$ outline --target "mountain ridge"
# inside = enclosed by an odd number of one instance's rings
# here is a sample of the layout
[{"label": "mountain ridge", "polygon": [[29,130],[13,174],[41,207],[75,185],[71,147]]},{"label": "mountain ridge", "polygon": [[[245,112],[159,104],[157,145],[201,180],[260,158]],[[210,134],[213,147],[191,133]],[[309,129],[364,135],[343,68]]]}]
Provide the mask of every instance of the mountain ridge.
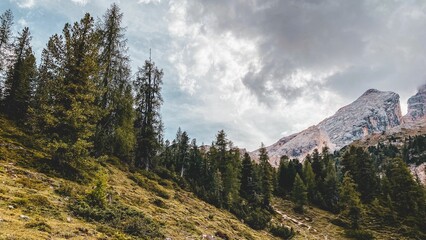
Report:
[{"label": "mountain ridge", "polygon": [[[426,104],[426,86],[420,87],[418,93],[409,99],[408,112],[404,117],[402,114],[398,94],[390,91],[382,91],[375,89],[369,89],[354,101],[347,105],[342,107],[333,115],[326,118],[317,124],[309,127],[306,129],[282,138],[275,143],[267,147],[271,165],[277,168],[281,156],[285,155],[291,158],[295,158],[301,161],[315,149],[321,150],[325,145],[332,151],[340,149],[353,142],[364,138],[373,134],[381,134],[391,130],[402,126],[410,128],[411,126],[418,125],[419,120],[424,119],[424,111]],[[259,149],[249,153],[252,158],[257,159]],[[409,118],[410,113],[417,118]]]}]

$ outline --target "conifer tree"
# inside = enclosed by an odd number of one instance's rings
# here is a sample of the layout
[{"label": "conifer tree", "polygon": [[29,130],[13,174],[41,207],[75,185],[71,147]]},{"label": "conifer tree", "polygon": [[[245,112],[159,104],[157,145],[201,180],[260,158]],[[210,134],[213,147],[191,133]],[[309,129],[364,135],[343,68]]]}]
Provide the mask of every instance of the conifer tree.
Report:
[{"label": "conifer tree", "polygon": [[255,199],[254,200],[255,195],[256,183],[253,181],[255,180],[254,173],[253,164],[251,159],[248,153],[245,153],[243,159],[242,164],[241,177],[241,181],[240,194],[241,196],[249,201],[249,203],[253,203]]},{"label": "conifer tree", "polygon": [[307,202],[307,192],[306,187],[301,178],[298,173],[295,178],[295,179],[292,192],[292,199],[295,204],[295,210],[300,211],[298,212],[303,212],[303,207]]},{"label": "conifer tree", "polygon": [[136,94],[136,119],[135,123],[136,131],[135,164],[139,167],[145,167],[146,170],[149,170],[162,144],[162,130],[163,126],[161,121],[160,108],[163,101],[161,93],[163,72],[156,67],[154,62],[150,60],[145,61],[143,68],[139,68],[134,83]]},{"label": "conifer tree", "polygon": [[[88,167],[93,164],[91,155],[93,148],[93,137],[99,117],[99,109],[95,103],[95,96],[99,95],[98,84],[98,75],[99,71],[98,62],[98,56],[99,52],[98,43],[98,34],[94,27],[94,21],[90,14],[86,14],[80,21],[73,24],[66,24],[63,30],[63,36],[53,36],[49,42],[48,49],[45,55],[44,63],[47,71],[52,68],[55,79],[54,86],[56,90],[48,93],[53,100],[53,105],[47,110],[52,112],[47,117],[45,121],[49,123],[49,135],[51,143],[48,145],[52,153],[54,161],[64,167],[62,169],[76,178],[83,177],[87,174]],[[39,81],[38,91],[41,91],[40,87],[51,80],[44,79]]]},{"label": "conifer tree", "polygon": [[28,110],[32,96],[32,86],[37,73],[35,58],[30,43],[31,39],[31,35],[28,27],[25,27],[19,35],[14,49],[15,59],[12,66],[9,68],[5,84],[4,97],[4,111],[11,119],[18,120],[21,122],[25,121],[27,116]]},{"label": "conifer tree", "polygon": [[307,159],[305,159],[303,169],[304,176],[306,188],[307,188],[307,194],[309,201],[313,202],[315,187],[315,175],[312,168],[310,161]]},{"label": "conifer tree", "polygon": [[100,87],[102,92],[97,99],[97,103],[102,110],[102,116],[97,125],[95,139],[95,146],[98,155],[107,154],[111,154],[128,159],[133,148],[135,139],[133,125],[134,120],[133,101],[132,91],[130,81],[130,73],[129,58],[127,54],[127,48],[126,44],[127,40],[124,35],[125,29],[121,26],[123,15],[116,4],[112,4],[105,14],[98,30],[100,33],[100,54],[99,58],[100,66]]},{"label": "conifer tree", "polygon": [[346,172],[343,179],[339,194],[340,196],[339,201],[340,215],[345,219],[349,219],[351,227],[355,229],[359,227],[362,217],[363,211],[363,207],[360,198],[360,194],[357,190],[356,184],[353,180],[349,172]]},{"label": "conifer tree", "polygon": [[262,201],[264,206],[267,207],[269,206],[272,196],[273,189],[272,188],[272,168],[269,162],[269,158],[265,147],[262,142],[260,150],[259,151],[259,157],[261,176],[261,187],[262,191],[263,201]]},{"label": "conifer tree", "polygon": [[[426,197],[424,188],[421,186],[414,180],[412,175],[404,162],[401,158],[394,158],[389,160],[389,163],[385,167],[385,172],[387,187],[384,192],[384,194],[389,196],[392,204],[400,216],[414,216],[420,221],[416,224],[422,223],[422,219],[424,220],[426,216]],[[423,228],[425,225],[423,220],[423,222]]]},{"label": "conifer tree", "polygon": [[357,189],[361,194],[361,200],[367,203],[371,202],[377,194],[378,184],[378,178],[376,175],[376,171],[374,167],[373,161],[369,154],[359,147],[352,147],[344,155],[341,163],[343,167],[343,172],[351,171],[350,172],[353,178],[358,187]]},{"label": "conifer tree", "polygon": [[63,91],[65,74],[65,52],[63,40],[63,36],[55,34],[49,40],[45,49],[43,49],[41,57],[41,63],[38,69],[38,74],[35,80],[35,91],[29,111],[31,129],[33,133],[44,134],[44,136],[50,138],[54,135],[57,135],[59,120],[58,112],[61,107],[60,99],[59,97]]},{"label": "conifer tree", "polygon": [[4,12],[0,17],[0,102],[3,98],[4,86],[4,81],[7,69],[9,64],[10,58],[12,51],[11,41],[13,36],[12,35],[13,15],[10,9]]}]

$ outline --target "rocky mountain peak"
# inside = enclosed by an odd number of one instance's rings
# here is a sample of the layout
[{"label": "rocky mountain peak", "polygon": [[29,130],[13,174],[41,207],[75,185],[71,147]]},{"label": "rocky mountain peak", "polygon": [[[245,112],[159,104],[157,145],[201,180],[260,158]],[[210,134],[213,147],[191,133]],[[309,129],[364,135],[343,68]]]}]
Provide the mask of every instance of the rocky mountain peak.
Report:
[{"label": "rocky mountain peak", "polygon": [[[402,118],[399,99],[399,95],[393,92],[386,92],[373,89],[369,89],[356,100],[352,103],[339,109],[334,115],[324,120],[318,124],[300,132],[281,139],[276,143],[268,147],[267,150],[270,157],[270,161],[273,166],[278,166],[280,157],[286,155],[291,158],[297,158],[302,161],[306,155],[312,152],[316,148],[320,150],[325,146],[329,147],[332,151],[338,150],[347,145],[370,134],[383,132],[390,128],[400,125]],[[259,151],[253,151],[250,155],[255,158]]]},{"label": "rocky mountain peak", "polygon": [[406,115],[404,117],[404,122],[408,123],[420,121],[419,120],[426,118],[426,84],[419,87],[419,88],[417,93],[413,96],[408,99],[408,111]]}]

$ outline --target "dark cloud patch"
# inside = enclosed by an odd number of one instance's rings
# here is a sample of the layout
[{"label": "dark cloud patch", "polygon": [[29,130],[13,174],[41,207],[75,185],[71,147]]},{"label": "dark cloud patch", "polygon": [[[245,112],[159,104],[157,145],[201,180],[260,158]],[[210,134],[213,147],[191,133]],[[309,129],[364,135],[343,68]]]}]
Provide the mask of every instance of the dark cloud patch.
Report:
[{"label": "dark cloud patch", "polygon": [[[426,28],[426,24],[424,2],[400,2],[354,1],[350,0],[342,1],[314,1],[304,0],[272,1],[200,0],[190,5],[188,12],[189,21],[202,23],[203,27],[219,33],[232,32],[236,37],[255,40],[260,57],[259,69],[247,72],[242,82],[262,102],[272,106],[277,96],[279,96],[289,102],[301,97],[306,87],[321,86],[328,87],[340,93],[349,92],[348,96],[353,97],[360,92],[372,87],[392,89],[398,90],[402,77],[409,77],[414,84],[420,82],[419,72],[414,61],[418,51],[426,55],[426,47],[419,45],[413,48],[417,42],[416,38],[426,40],[425,34],[417,30]],[[302,84],[295,83],[294,74],[298,71],[310,72],[314,74],[335,71],[330,78],[314,78]],[[373,68],[379,63],[383,64],[378,69]],[[415,30],[408,33],[406,29]],[[272,92],[279,93],[273,97]]]}]

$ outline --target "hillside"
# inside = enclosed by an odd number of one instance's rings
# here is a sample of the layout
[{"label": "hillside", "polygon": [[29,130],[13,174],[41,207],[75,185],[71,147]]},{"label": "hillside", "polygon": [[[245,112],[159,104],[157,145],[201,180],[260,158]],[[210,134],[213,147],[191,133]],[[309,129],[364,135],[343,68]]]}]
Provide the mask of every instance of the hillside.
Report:
[{"label": "hillside", "polygon": [[[3,117],[0,117],[0,210],[0,239],[138,239],[142,236],[132,235],[132,229],[149,229],[147,238],[193,239],[208,238],[219,232],[223,233],[231,239],[277,239],[268,232],[253,230],[227,211],[219,209],[195,197],[193,193],[185,191],[172,181],[150,174],[131,173],[125,168],[116,165],[112,162],[103,163],[101,169],[106,174],[109,205],[118,205],[126,211],[134,211],[144,217],[135,219],[130,213],[128,220],[124,216],[119,224],[96,218],[90,219],[79,216],[74,203],[82,200],[95,188],[96,182],[81,184],[58,177],[47,171],[47,166],[44,159],[49,156],[33,147],[33,139],[24,133]],[[274,207],[277,213],[271,222],[293,227],[297,233],[294,239],[322,239],[325,235],[330,239],[342,239],[343,229],[330,223],[333,214],[312,208],[306,216],[295,214],[291,209],[292,202],[274,199]],[[136,225],[131,221],[140,221]]]},{"label": "hillside", "polygon": [[[0,210],[0,239],[86,239],[113,238],[130,239],[135,236],[127,233],[133,227],[130,219],[121,219],[126,222],[121,230],[108,222],[102,223],[81,218],[74,214],[70,206],[74,200],[82,198],[93,189],[94,183],[84,185],[42,173],[36,169],[28,166],[42,166],[37,162],[47,155],[30,147],[31,139],[5,119],[0,117]],[[242,223],[231,214],[223,210],[218,209],[198,199],[191,193],[183,190],[170,181],[151,175],[152,179],[140,174],[134,174],[122,170],[110,163],[105,163],[101,170],[106,172],[108,189],[113,204],[119,204],[142,214],[146,219],[136,219],[141,221],[141,228],[149,227],[153,233],[158,232],[158,238],[184,239],[189,238],[198,239],[205,235],[214,236],[216,232],[221,232],[233,239],[274,239],[274,237],[266,232],[253,230]],[[136,175],[143,188],[129,178],[135,179]]]}]

